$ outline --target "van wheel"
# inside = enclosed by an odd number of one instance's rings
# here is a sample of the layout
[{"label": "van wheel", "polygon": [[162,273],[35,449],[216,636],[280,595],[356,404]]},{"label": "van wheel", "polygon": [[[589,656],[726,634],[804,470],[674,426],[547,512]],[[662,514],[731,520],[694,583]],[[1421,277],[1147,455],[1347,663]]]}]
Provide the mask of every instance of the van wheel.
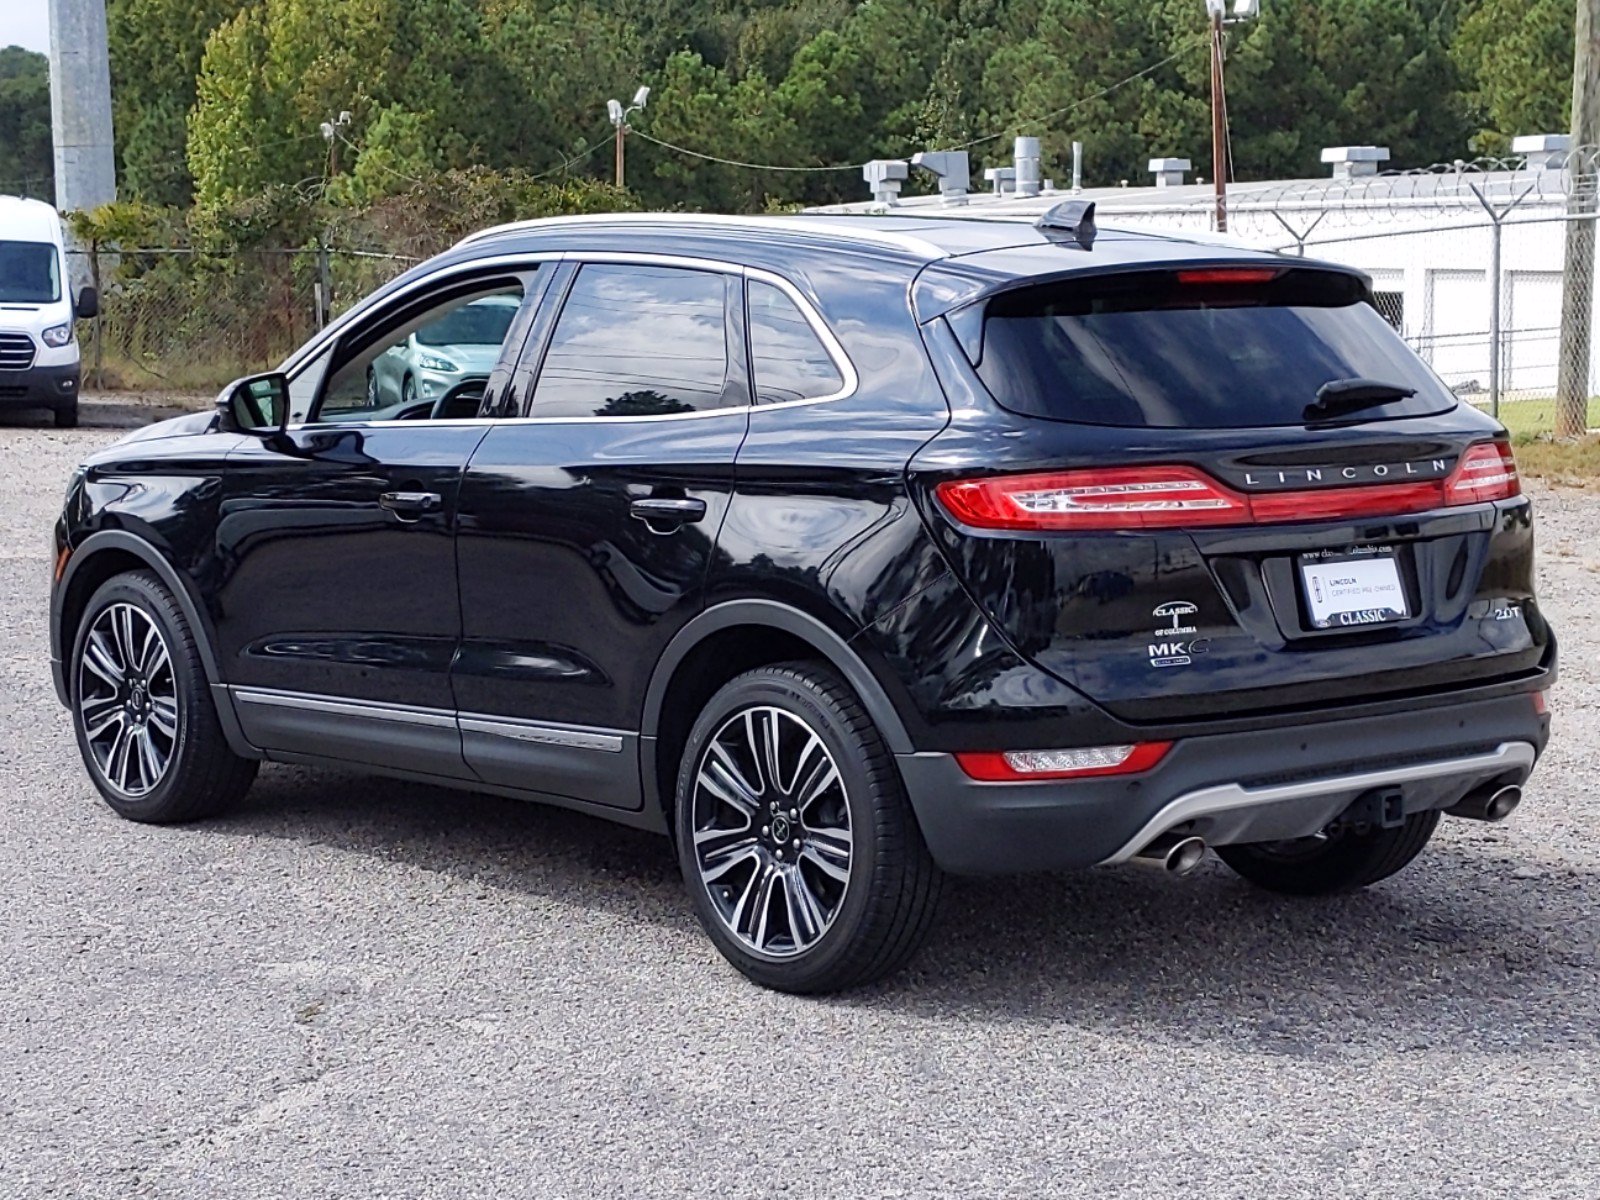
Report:
[{"label": "van wheel", "polygon": [[737,969],[759,984],[785,992],[822,993],[854,987],[885,976],[904,964],[926,938],[942,888],[942,877],[920,834],[892,756],[848,685],[831,671],[807,661],[753,669],[729,682],[708,703],[688,736],[677,781],[675,820],[678,854],[698,917],[718,949]]},{"label": "van wheel", "polygon": [[73,720],[80,751],[94,783],[111,808],[127,819],[151,823],[181,822],[212,815],[244,795],[254,778],[258,763],[235,755],[226,743],[191,629],[176,601],[153,573],[138,571],[112,577],[92,595],[75,638],[70,663]]},{"label": "van wheel", "polygon": [[75,428],[78,424],[79,416],[77,403],[75,402],[67,407],[55,409],[53,413],[55,427],[59,429]]},{"label": "van wheel", "polygon": [[1345,833],[1337,837],[1296,839],[1291,841],[1214,847],[1219,857],[1241,877],[1265,889],[1288,894],[1319,895],[1356,890],[1396,874],[1418,856],[1431,837],[1441,817],[1437,809],[1410,814],[1401,825],[1390,829],[1375,829],[1363,834]]}]

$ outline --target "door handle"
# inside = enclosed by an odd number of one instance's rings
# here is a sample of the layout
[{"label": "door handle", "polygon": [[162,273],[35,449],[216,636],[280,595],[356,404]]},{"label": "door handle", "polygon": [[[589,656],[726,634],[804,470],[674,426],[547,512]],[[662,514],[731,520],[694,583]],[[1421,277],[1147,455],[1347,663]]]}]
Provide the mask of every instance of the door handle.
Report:
[{"label": "door handle", "polygon": [[380,505],[404,519],[415,519],[426,513],[438,510],[442,507],[442,497],[436,493],[416,491],[392,491],[383,493],[379,497]]},{"label": "door handle", "polygon": [[645,522],[655,532],[668,532],[684,524],[701,521],[706,516],[707,506],[703,500],[686,497],[649,497],[633,500],[630,505],[630,515]]}]

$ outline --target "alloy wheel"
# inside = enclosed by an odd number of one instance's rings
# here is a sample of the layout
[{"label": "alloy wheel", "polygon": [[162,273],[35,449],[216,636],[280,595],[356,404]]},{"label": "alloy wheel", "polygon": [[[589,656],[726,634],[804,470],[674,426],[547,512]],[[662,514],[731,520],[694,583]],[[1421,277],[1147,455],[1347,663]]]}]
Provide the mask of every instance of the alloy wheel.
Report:
[{"label": "alloy wheel", "polygon": [[178,743],[180,722],[177,688],[169,649],[157,624],[139,606],[116,602],[98,613],[83,643],[77,678],[77,715],[94,764],[107,782],[130,798],[148,795],[166,775]]},{"label": "alloy wheel", "polygon": [[848,799],[838,766],[818,733],[794,713],[772,706],[750,706],[729,717],[708,742],[697,767],[691,799],[695,864],[720,921],[746,948],[767,958],[790,958],[815,947],[837,917],[850,883],[853,849]]}]

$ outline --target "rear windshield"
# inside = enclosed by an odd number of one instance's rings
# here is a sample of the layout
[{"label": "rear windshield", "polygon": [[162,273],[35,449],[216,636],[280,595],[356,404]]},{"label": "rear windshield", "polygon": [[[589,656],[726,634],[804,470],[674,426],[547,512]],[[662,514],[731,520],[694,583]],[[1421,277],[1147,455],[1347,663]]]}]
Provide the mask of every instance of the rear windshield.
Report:
[{"label": "rear windshield", "polygon": [[57,302],[61,296],[58,256],[54,244],[18,241],[0,241],[0,303],[44,304]]},{"label": "rear windshield", "polygon": [[1262,269],[1242,274],[1210,269],[1132,273],[1022,289],[988,301],[978,373],[1000,404],[1020,414],[1098,425],[1164,428],[1224,428],[1303,424],[1320,387],[1333,381],[1361,379],[1413,389],[1414,395],[1363,408],[1343,419],[1370,420],[1424,415],[1452,408],[1456,399],[1368,302],[1360,279],[1333,272],[1304,269]]}]

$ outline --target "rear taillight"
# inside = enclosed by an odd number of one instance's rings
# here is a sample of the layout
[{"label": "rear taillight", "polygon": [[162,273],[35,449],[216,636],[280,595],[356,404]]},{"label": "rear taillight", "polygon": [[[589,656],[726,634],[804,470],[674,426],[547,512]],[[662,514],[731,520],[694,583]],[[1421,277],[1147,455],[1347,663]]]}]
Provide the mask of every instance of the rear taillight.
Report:
[{"label": "rear taillight", "polygon": [[1510,446],[1502,442],[1485,442],[1472,445],[1466,450],[1457,466],[1445,483],[1445,503],[1449,505],[1469,504],[1515,497],[1521,493],[1518,472]]},{"label": "rear taillight", "polygon": [[1234,491],[1196,468],[1169,465],[1135,468],[1112,468],[997,476],[940,483],[935,491],[941,504],[960,523],[971,528],[1022,531],[1128,530],[1208,527],[1402,515],[1440,508],[1511,498],[1521,493],[1511,447],[1499,441],[1470,445],[1447,479],[1248,494]]},{"label": "rear taillight", "polygon": [[960,523],[976,528],[1054,530],[1131,529],[1248,523],[1248,500],[1197,470],[1177,465],[1004,476],[941,483],[936,490],[940,501]]},{"label": "rear taillight", "polygon": [[1135,744],[1052,750],[956,753],[956,760],[968,777],[985,782],[1018,782],[1071,779],[1140,773],[1154,767],[1174,744],[1168,741]]}]

